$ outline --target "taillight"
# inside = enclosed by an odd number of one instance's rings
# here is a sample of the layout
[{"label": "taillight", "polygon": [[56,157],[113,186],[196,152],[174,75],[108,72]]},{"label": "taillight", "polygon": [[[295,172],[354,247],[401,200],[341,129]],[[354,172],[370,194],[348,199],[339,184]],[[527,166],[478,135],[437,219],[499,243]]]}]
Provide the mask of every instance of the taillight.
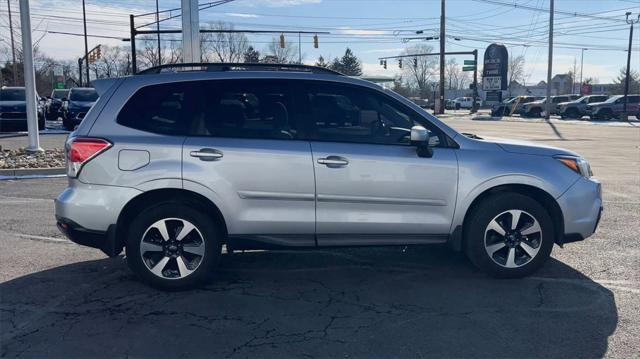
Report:
[{"label": "taillight", "polygon": [[70,177],[77,177],[79,174],[83,166],[89,161],[108,149],[112,145],[109,141],[99,138],[81,137],[77,137],[70,140],[70,141],[67,145],[68,150],[67,151],[67,175]]}]

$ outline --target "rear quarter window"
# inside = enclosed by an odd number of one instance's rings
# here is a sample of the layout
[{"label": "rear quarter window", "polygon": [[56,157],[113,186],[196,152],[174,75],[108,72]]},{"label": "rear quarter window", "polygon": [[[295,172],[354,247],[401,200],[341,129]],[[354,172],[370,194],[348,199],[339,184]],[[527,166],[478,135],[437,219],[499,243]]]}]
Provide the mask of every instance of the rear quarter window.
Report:
[{"label": "rear quarter window", "polygon": [[124,126],[148,132],[167,135],[186,135],[189,127],[197,114],[196,98],[197,94],[197,85],[193,82],[184,82],[182,83],[171,83],[146,86],[138,90],[127,102],[118,114],[117,122]]}]

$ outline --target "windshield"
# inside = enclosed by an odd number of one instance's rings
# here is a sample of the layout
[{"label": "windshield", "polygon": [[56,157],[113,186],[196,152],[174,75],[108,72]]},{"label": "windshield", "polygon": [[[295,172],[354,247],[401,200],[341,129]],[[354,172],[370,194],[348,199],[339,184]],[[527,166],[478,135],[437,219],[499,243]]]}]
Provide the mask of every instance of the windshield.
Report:
[{"label": "windshield", "polygon": [[54,90],[52,94],[52,98],[56,99],[60,99],[64,98],[68,96],[69,90]]},{"label": "windshield", "polygon": [[603,101],[606,103],[612,103],[619,99],[625,97],[622,95],[616,95],[618,96],[613,96],[608,99],[609,100]]},{"label": "windshield", "polygon": [[68,98],[72,101],[93,102],[97,100],[98,96],[97,92],[93,89],[89,89],[77,90],[75,89],[70,91],[70,98]]},{"label": "windshield", "polygon": [[0,101],[25,101],[25,90],[23,89],[2,89],[4,90],[0,90]]}]

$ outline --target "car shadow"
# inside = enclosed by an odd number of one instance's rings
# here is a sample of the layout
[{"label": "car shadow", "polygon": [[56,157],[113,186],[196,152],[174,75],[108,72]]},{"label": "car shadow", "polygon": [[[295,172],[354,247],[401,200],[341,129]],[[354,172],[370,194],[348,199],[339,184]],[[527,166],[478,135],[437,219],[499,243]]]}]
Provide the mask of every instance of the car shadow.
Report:
[{"label": "car shadow", "polygon": [[619,322],[613,293],[567,265],[552,258],[534,277],[516,280],[496,280],[479,273],[465,258],[441,246],[333,249],[308,251],[270,251],[238,253],[224,256],[222,266],[211,283],[199,289],[180,292],[164,292],[144,286],[129,271],[122,257],[76,263],[28,275],[0,284],[0,356],[5,357],[249,357],[384,357],[602,357],[606,353],[608,339]]}]

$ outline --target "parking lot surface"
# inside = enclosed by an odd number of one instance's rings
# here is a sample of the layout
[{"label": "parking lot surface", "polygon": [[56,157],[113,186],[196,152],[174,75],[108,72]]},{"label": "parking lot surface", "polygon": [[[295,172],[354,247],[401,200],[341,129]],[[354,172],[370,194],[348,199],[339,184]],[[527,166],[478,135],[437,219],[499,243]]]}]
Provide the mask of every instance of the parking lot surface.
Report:
[{"label": "parking lot surface", "polygon": [[444,121],[460,131],[489,136],[523,139],[578,151],[590,161],[595,175],[603,182],[605,211],[597,233],[585,241],[554,248],[551,260],[532,277],[516,280],[495,280],[480,273],[461,255],[442,246],[329,249],[310,251],[257,251],[226,255],[215,280],[201,289],[183,292],[161,292],[142,285],[127,269],[124,257],[108,259],[98,251],[71,244],[55,228],[52,199],[65,187],[66,178],[0,181],[0,357],[233,357],[300,358],[533,357],[609,357],[628,358],[640,356],[640,123],[599,124],[534,121],[474,121],[463,115],[446,117]]}]

